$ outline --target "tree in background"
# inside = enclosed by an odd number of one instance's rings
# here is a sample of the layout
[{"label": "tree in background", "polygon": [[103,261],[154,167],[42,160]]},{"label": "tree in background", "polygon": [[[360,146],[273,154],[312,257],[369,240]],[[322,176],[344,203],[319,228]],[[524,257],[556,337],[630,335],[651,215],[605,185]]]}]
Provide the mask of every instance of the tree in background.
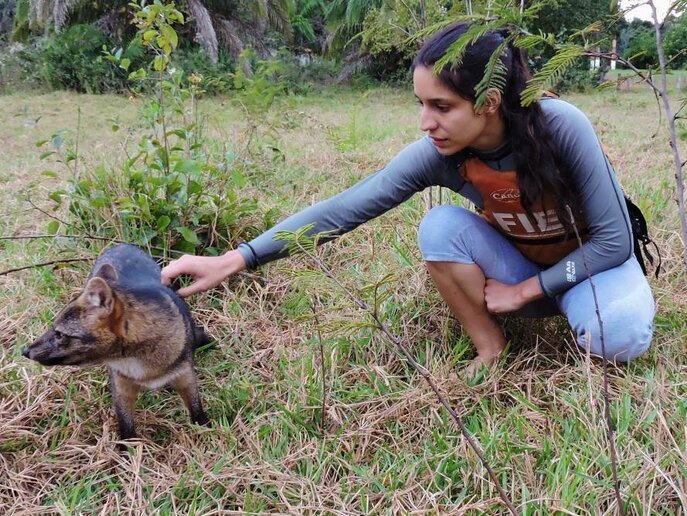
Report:
[{"label": "tree in background", "polygon": [[[177,3],[180,10],[188,14],[193,39],[206,50],[212,62],[217,63],[220,46],[227,49],[235,58],[248,46],[252,46],[263,58],[269,55],[268,37],[276,35],[284,41],[290,41],[292,37],[291,15],[295,12],[295,0],[182,0]],[[14,39],[26,40],[31,34],[44,33],[52,30],[61,31],[70,25],[78,23],[92,23],[118,42],[130,39],[135,31],[130,25],[131,13],[127,0],[17,0],[13,35]]]},{"label": "tree in background", "polygon": [[0,0],[0,42],[6,41],[9,37],[14,19],[15,0]]},{"label": "tree in background", "polygon": [[683,69],[687,68],[687,12],[683,12],[682,15],[676,18],[674,17],[667,21],[666,35],[664,41],[664,49],[670,62],[669,65],[674,69]]},{"label": "tree in background", "polygon": [[321,52],[324,50],[326,38],[326,2],[323,0],[297,0],[290,18],[290,22],[293,29],[293,41],[296,47],[303,49],[315,50]]},{"label": "tree in background", "polygon": [[[635,19],[621,29],[619,38],[618,53],[625,59],[631,60],[634,65],[639,68],[658,68],[659,62],[656,40],[655,29],[652,22]],[[687,67],[687,12],[677,16],[669,16],[663,23],[663,44],[670,69],[682,69]]]},{"label": "tree in background", "polygon": [[466,14],[463,2],[449,2],[438,0],[386,0],[378,7],[370,10],[365,16],[360,34],[360,51],[372,57],[370,67],[375,77],[383,80],[401,77],[405,78],[412,60],[422,42],[416,35],[430,25],[449,20]]},{"label": "tree in background", "polygon": [[[325,13],[328,31],[328,35],[326,43],[326,47],[328,51],[339,54],[343,54],[346,48],[354,42],[362,29],[365,18],[370,11],[379,7],[383,4],[384,0],[330,0],[327,5]],[[357,41],[355,45],[360,44]]]}]

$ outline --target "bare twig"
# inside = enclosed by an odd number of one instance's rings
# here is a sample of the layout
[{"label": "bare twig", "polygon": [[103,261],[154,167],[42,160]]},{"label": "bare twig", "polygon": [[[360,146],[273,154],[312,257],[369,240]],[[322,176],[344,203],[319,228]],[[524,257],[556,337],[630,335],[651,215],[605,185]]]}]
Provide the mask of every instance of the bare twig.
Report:
[{"label": "bare twig", "polygon": [[[673,114],[668,91],[667,76],[667,67],[670,62],[666,57],[663,42],[663,36],[662,32],[667,15],[663,22],[659,22],[654,1],[648,0],[644,3],[651,8],[652,18],[655,34],[660,73],[660,85],[655,84],[650,75],[646,75],[629,61],[623,58],[614,52],[602,53],[588,51],[584,53],[589,56],[606,57],[617,61],[630,69],[646,83],[653,90],[659,109],[659,117],[661,112],[661,103],[666,115],[667,127],[669,135],[669,141],[674,163],[676,186],[676,200],[681,228],[681,236],[683,247],[683,262],[687,268],[687,215],[685,211],[685,189],[683,171],[685,163],[680,156],[676,127],[677,115],[683,107]],[[679,2],[674,2],[669,6],[668,13],[677,8]],[[677,55],[681,55],[685,50],[681,49]]]},{"label": "bare twig", "polygon": [[102,237],[87,235],[74,235],[52,234],[32,234],[29,235],[0,236],[0,240],[26,240],[37,239],[54,238],[77,239],[83,239],[104,241],[116,243],[126,243],[126,242],[106,237]]},{"label": "bare twig", "polygon": [[10,273],[16,272],[28,269],[35,268],[57,264],[64,263],[76,262],[81,261],[89,261],[93,259],[89,257],[79,257],[77,258],[55,260],[33,264],[16,268],[8,269],[0,272],[0,276],[6,275]]},{"label": "bare twig", "polygon": [[[0,236],[0,241],[5,240],[23,240],[51,238],[61,238],[82,239],[104,241],[112,243],[116,243],[137,245],[137,244],[107,237],[102,237],[90,235],[70,235],[48,234],[34,234],[30,235]],[[57,260],[17,268],[9,269],[1,272],[0,275],[3,275],[28,269],[35,268],[62,262]],[[268,283],[263,277],[256,274],[245,271],[240,271],[237,275],[264,283]],[[180,251],[153,246],[146,246],[149,248],[173,255],[181,256],[188,253]],[[71,260],[62,260],[65,261],[84,261],[88,258],[79,258]]]},{"label": "bare twig", "polygon": [[[675,168],[675,177],[677,185],[676,198],[682,231],[683,259],[685,265],[687,268],[687,216],[685,212],[685,194],[681,160],[678,148],[678,142],[676,134],[675,119],[673,115],[668,92],[666,66],[666,61],[660,23],[659,25],[656,9],[653,0],[648,0],[648,3],[651,8],[653,22],[655,29],[657,49],[661,73],[661,87],[660,94],[666,114],[670,139],[670,145],[673,156],[673,160]],[[671,11],[678,4],[674,3],[671,7]]]},{"label": "bare twig", "polygon": [[27,198],[27,201],[33,208],[42,213],[48,217],[61,223],[65,225],[65,226],[69,226],[74,227],[74,225],[67,222],[47,212],[33,203],[33,201],[29,198]]},{"label": "bare twig", "polygon": [[326,398],[327,392],[325,361],[324,349],[317,312],[313,303],[311,304],[311,308],[314,317],[320,353],[320,357],[322,380],[322,392],[321,415],[321,427],[324,432],[325,424]]},{"label": "bare twig", "polygon": [[74,160],[74,168],[73,172],[76,177],[78,170],[79,149],[79,145],[81,122],[81,108],[79,104],[77,107],[77,122],[75,143]]},{"label": "bare twig", "polygon": [[603,321],[601,317],[599,305],[595,287],[583,248],[583,244],[576,225],[574,222],[574,217],[570,207],[566,205],[569,220],[573,221],[572,226],[574,230],[582,256],[584,266],[590,285],[594,302],[596,315],[599,325],[602,362],[603,366],[603,379],[604,411],[607,427],[611,460],[611,466],[615,495],[620,516],[624,516],[625,512],[622,497],[620,493],[620,482],[618,478],[617,467],[617,457],[616,453],[614,431],[610,411],[610,400],[608,386],[608,361],[606,355],[603,327]]},{"label": "bare twig", "polygon": [[517,513],[508,495],[501,486],[495,473],[489,464],[479,444],[468,430],[459,414],[451,406],[434,381],[429,371],[419,363],[415,359],[405,346],[388,328],[375,312],[361,299],[350,291],[315,254],[306,249],[301,243],[297,241],[298,249],[314,261],[317,266],[330,280],[334,281],[351,301],[370,315],[378,328],[393,344],[410,365],[423,377],[435,394],[440,402],[458,425],[462,434],[472,449],[476,453],[498,491],[501,498],[511,514],[515,516]]}]

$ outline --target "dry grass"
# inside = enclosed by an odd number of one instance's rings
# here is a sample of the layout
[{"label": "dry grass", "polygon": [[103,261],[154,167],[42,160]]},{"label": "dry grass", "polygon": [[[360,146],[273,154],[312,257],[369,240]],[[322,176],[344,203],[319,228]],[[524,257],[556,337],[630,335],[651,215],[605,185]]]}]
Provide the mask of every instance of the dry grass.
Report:
[{"label": "dry grass", "polygon": [[[213,425],[210,429],[191,425],[178,397],[163,391],[143,395],[135,418],[142,437],[124,454],[116,452],[116,427],[104,370],[44,369],[20,357],[21,347],[33,339],[86,277],[87,265],[76,264],[52,270],[31,270],[0,278],[0,512],[7,514],[192,514],[495,514],[505,510],[481,464],[421,377],[408,368],[388,343],[326,278],[297,273],[313,266],[302,257],[266,266],[258,277],[241,277],[193,299],[194,312],[219,343],[197,357],[202,394]],[[601,392],[601,368],[576,351],[564,320],[527,321],[504,320],[512,348],[496,372],[471,386],[459,374],[471,348],[430,283],[419,258],[414,233],[425,207],[422,195],[412,201],[320,250],[323,257],[350,289],[357,290],[394,272],[390,298],[382,305],[382,314],[396,335],[414,349],[482,445],[501,482],[523,514],[615,514]],[[650,138],[655,119],[651,98],[640,90],[574,98],[595,123],[617,166],[626,189],[649,210],[651,229],[663,249],[665,273],[653,285],[659,307],[654,344],[645,358],[610,372],[622,494],[631,514],[684,514],[687,509],[687,354],[686,279],[677,230],[669,152],[664,137]],[[263,202],[287,212],[337,191],[380,166],[417,133],[411,93],[379,90],[366,97],[338,90],[310,99],[293,99],[278,112],[280,141],[286,160],[263,172],[267,187],[256,189]],[[75,126],[77,104],[82,108],[84,166],[116,158],[115,150],[126,135],[111,135],[101,116],[118,116],[135,124],[135,104],[125,99],[57,94],[0,98],[0,110],[14,114],[0,131],[5,147],[2,200],[4,235],[40,230],[46,219],[21,200],[26,191],[45,208],[45,192],[54,187],[41,178],[34,141]],[[64,245],[54,243],[0,241],[1,268],[59,257]],[[218,99],[206,101],[214,142],[241,145],[242,131],[236,112]],[[324,415],[321,410],[323,381],[327,392]],[[43,118],[31,126],[28,115]]]}]

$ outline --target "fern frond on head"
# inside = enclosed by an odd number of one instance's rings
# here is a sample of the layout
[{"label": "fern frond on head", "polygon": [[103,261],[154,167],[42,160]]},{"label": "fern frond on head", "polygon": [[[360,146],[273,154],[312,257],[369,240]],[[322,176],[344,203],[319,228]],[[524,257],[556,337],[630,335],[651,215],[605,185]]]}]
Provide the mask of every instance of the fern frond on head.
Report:
[{"label": "fern frond on head", "polygon": [[569,44],[560,47],[559,51],[555,54],[529,82],[528,86],[521,94],[521,102],[526,106],[531,104],[539,99],[544,91],[551,88],[554,83],[559,80],[563,73],[571,67],[578,58],[584,55],[584,49],[578,45]]}]

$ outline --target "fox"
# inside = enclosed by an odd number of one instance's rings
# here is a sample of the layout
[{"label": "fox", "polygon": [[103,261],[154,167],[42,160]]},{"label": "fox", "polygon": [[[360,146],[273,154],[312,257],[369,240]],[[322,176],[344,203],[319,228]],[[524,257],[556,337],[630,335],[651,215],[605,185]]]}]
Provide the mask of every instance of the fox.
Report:
[{"label": "fox", "polygon": [[98,256],[87,279],[85,288],[60,311],[47,331],[21,352],[25,357],[47,366],[79,366],[106,365],[109,372],[111,392],[121,440],[128,440],[137,436],[133,418],[137,397],[142,388],[156,389],[167,385],[179,393],[194,423],[209,426],[210,422],[203,408],[194,363],[194,350],[213,341],[195,323],[187,304],[175,291],[161,283],[160,268],[151,256],[138,247],[130,244],[118,244],[107,249]]}]

